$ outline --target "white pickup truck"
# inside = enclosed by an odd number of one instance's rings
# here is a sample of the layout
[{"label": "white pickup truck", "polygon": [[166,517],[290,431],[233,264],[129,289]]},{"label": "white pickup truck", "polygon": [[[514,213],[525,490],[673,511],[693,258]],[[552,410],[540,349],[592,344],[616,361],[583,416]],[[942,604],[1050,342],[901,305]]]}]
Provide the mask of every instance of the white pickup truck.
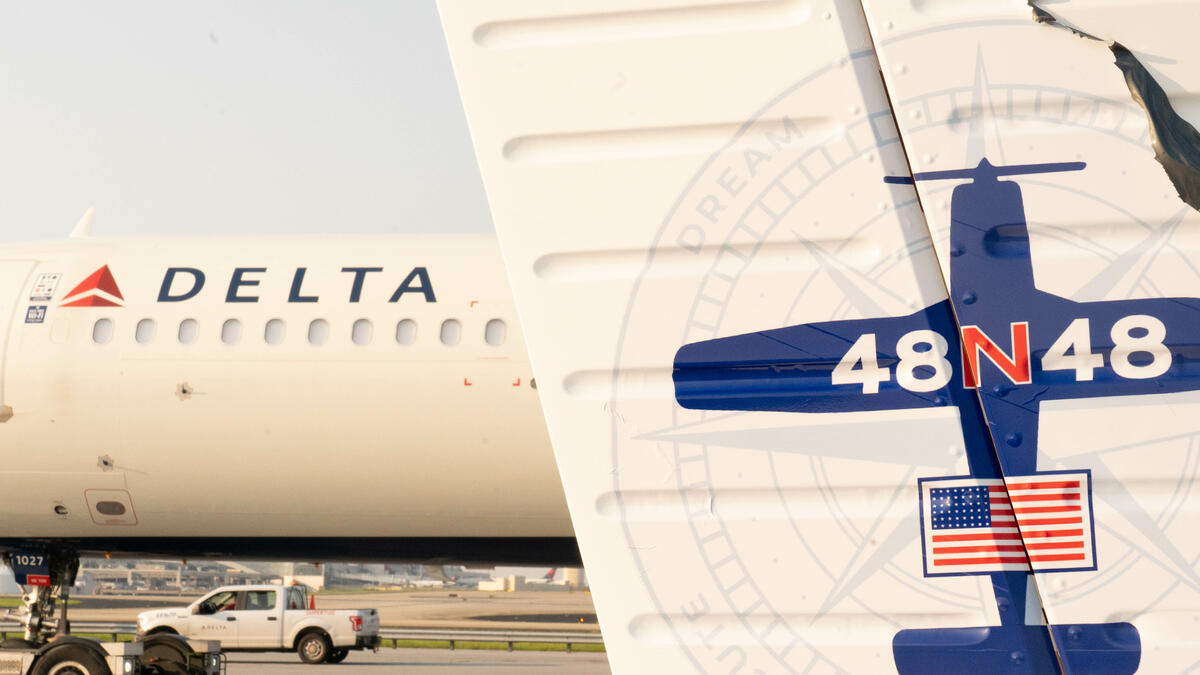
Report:
[{"label": "white pickup truck", "polygon": [[374,609],[340,610],[310,609],[309,599],[304,587],[277,585],[238,585],[219,588],[186,607],[156,609],[140,613],[137,622],[139,634],[175,633],[188,638],[219,640],[223,650],[270,651],[296,651],[305,663],[339,663],[345,659],[350,650],[377,649],[380,642],[378,613]]}]

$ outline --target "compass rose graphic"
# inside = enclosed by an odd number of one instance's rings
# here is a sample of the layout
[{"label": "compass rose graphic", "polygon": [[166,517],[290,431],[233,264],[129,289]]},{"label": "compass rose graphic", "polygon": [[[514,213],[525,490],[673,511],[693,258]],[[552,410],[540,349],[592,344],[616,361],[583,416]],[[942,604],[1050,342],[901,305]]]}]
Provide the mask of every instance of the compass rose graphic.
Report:
[{"label": "compass rose graphic", "polygon": [[[996,127],[990,87],[980,59],[974,85],[970,133],[965,168],[948,172],[918,172],[914,179],[968,181],[952,188],[948,299],[896,318],[875,310],[855,284],[864,282],[815,245],[812,250],[861,316],[880,317],[810,323],[691,343],[680,349],[673,364],[676,400],[692,410],[828,413],[937,408],[958,410],[971,475],[937,478],[1008,484],[1062,483],[1061,474],[1038,466],[1039,412],[1042,402],[1200,390],[1194,335],[1200,334],[1200,300],[1188,297],[1080,302],[1038,289],[1035,283],[1020,182],[1046,172],[1068,172],[1086,186],[1087,171],[1081,161],[1019,166],[1004,164],[1002,146],[983,140]],[[1031,672],[1057,671],[1056,646],[1066,672],[1136,672],[1141,650],[1138,633],[1129,623],[1045,625],[1031,573],[1083,570],[1114,564],[1100,552],[1075,561],[1024,560],[970,573],[988,575],[1001,626],[898,631],[892,645],[900,672],[936,672],[935,661],[948,673],[989,666]],[[776,452],[811,452],[799,444],[812,438],[797,428],[736,429],[727,415],[647,434],[643,438]],[[850,596],[912,539],[912,532],[900,526],[889,531],[880,521],[879,528],[860,533],[863,544],[822,605],[825,610]],[[1159,226],[1149,228],[1144,242],[1112,258],[1105,270],[1083,285],[1082,295],[1101,296],[1128,280],[1130,270],[1145,270],[1183,217],[1181,212]],[[1184,584],[1200,586],[1191,564],[1171,542],[1156,519],[1136,506],[1120,511],[1146,537],[1139,545],[1155,550]],[[1066,470],[1081,481],[1081,502],[1093,477],[1120,491],[1101,455],[1075,454]],[[935,449],[919,462],[906,452],[889,460],[889,448],[863,448],[846,441],[833,455],[924,466],[946,465]],[[1080,540],[1090,550],[1095,539]]]}]

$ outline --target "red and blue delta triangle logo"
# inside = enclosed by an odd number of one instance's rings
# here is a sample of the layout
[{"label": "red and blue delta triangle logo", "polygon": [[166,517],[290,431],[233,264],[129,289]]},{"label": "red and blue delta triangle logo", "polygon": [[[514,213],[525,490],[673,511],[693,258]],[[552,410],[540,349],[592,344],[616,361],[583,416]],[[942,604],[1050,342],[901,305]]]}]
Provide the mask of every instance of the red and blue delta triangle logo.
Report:
[{"label": "red and blue delta triangle logo", "polygon": [[123,297],[108,266],[104,265],[91,274],[68,293],[60,307],[123,307]]}]

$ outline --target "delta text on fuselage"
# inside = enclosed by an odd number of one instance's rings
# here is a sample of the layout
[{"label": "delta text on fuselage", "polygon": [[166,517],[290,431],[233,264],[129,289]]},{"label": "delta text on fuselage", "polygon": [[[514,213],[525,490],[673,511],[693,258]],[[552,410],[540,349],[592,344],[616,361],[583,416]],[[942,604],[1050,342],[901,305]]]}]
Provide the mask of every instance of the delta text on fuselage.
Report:
[{"label": "delta text on fuselage", "polygon": [[[181,302],[194,298],[204,290],[208,279],[205,272],[195,267],[168,267],[164,274],[157,298],[157,302]],[[224,290],[226,303],[254,303],[261,299],[256,290],[267,273],[268,267],[235,267]],[[424,298],[425,302],[436,302],[436,296],[426,267],[418,266],[411,269],[389,296],[388,303],[395,303],[407,294],[416,294]],[[384,267],[357,267],[350,266],[339,269],[346,277],[349,303],[359,302],[365,285],[374,279],[371,275],[384,273]],[[287,297],[287,303],[317,303],[320,299],[320,295],[305,290],[304,285],[308,267],[297,267],[292,274],[292,279]]]}]

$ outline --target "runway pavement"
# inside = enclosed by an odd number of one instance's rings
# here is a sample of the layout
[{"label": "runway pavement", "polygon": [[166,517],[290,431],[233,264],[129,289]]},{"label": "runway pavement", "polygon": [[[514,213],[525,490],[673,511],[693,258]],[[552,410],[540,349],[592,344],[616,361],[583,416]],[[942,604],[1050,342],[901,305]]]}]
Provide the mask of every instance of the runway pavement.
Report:
[{"label": "runway pavement", "polygon": [[[381,626],[396,627],[556,630],[596,630],[595,612],[589,593],[560,591],[485,592],[469,590],[439,589],[415,591],[388,591],[317,595],[317,608],[325,609],[375,608],[379,611]],[[73,596],[70,616],[74,621],[133,622],[138,612],[155,607],[187,605],[202,595],[198,593],[185,596]]]},{"label": "runway pavement", "polygon": [[412,649],[381,649],[378,653],[353,651],[341,665],[304,665],[294,653],[228,653],[228,675],[251,675],[257,673],[312,675],[391,673],[441,675],[458,675],[492,673],[568,673],[584,675],[597,675],[611,673],[605,653],[579,653],[484,650]]},{"label": "runway pavement", "polygon": [[[383,626],[452,629],[534,630],[596,630],[595,616],[590,594],[583,592],[522,591],[510,593],[444,589],[336,594],[319,594],[316,605],[323,609],[360,608],[378,608]],[[228,674],[293,673],[299,675],[392,673],[473,674],[541,672],[558,673],[605,674],[611,672],[604,652],[550,652],[454,649],[395,649],[386,647],[377,652],[352,652],[343,664],[314,666],[302,663],[295,653],[228,653]],[[132,622],[138,612],[154,607],[186,605],[201,595],[183,596],[74,596],[70,616],[73,621]]]}]

